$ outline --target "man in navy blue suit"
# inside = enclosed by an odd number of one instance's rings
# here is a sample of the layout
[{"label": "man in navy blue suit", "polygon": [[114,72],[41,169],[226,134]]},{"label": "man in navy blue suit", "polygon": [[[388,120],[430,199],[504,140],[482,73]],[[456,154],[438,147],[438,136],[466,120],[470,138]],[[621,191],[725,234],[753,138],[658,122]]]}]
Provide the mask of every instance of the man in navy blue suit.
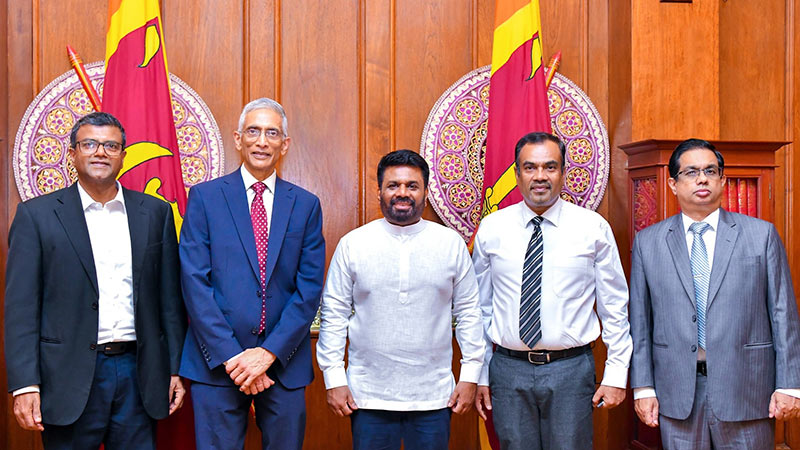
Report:
[{"label": "man in navy blue suit", "polygon": [[262,448],[267,449],[298,449],[302,447],[305,423],[305,388],[313,379],[310,342],[310,326],[319,305],[324,273],[325,253],[320,202],[316,196],[277,177],[275,167],[290,147],[287,119],[281,104],[263,97],[244,106],[234,140],[244,162],[238,171],[191,188],[180,239],[181,279],[191,327],[185,343],[180,374],[193,381],[192,387],[197,448],[243,448],[249,408],[254,403],[257,423],[262,432]]}]

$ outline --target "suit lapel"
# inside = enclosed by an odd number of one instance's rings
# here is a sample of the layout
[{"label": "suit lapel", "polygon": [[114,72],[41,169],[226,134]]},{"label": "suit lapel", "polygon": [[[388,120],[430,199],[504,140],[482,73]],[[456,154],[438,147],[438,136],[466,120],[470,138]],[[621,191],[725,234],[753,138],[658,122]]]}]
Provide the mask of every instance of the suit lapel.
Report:
[{"label": "suit lapel", "polygon": [[694,287],[689,256],[686,241],[685,232],[683,227],[681,214],[676,214],[671,220],[666,238],[668,247],[681,282],[693,306],[695,301]]},{"label": "suit lapel", "polygon": [[274,269],[282,246],[295,200],[295,195],[292,191],[291,185],[277,177],[269,233],[269,240],[266,264],[266,279],[269,280]]},{"label": "suit lapel", "polygon": [[55,209],[55,213],[65,231],[67,236],[79,258],[96,294],[99,295],[99,291],[95,266],[88,229],[76,182],[70,187],[63,190],[58,200],[58,204]]},{"label": "suit lapel", "polygon": [[255,245],[255,240],[252,223],[247,201],[247,196],[240,170],[237,170],[225,178],[222,189],[230,212],[242,245],[244,249],[256,279],[260,279],[257,251]]},{"label": "suit lapel", "polygon": [[[142,205],[142,201],[133,198],[127,189],[123,188],[123,194],[125,201],[125,206],[130,235],[132,262],[132,273],[133,289],[135,293],[140,278],[141,270],[149,236],[148,216],[148,212]],[[136,302],[136,295],[133,295],[134,303]]]},{"label": "suit lapel", "polygon": [[729,265],[731,256],[739,233],[736,227],[736,223],[731,214],[720,208],[720,213],[718,227],[716,235],[712,269],[710,276],[707,306],[711,305],[720,286]]}]

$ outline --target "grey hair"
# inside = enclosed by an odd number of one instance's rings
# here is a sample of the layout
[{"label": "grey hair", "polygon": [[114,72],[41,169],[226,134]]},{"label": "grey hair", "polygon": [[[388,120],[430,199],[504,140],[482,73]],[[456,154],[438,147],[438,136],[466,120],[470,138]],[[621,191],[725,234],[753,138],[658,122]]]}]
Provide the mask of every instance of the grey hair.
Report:
[{"label": "grey hair", "polygon": [[274,100],[264,97],[252,101],[245,105],[239,118],[238,129],[241,132],[245,122],[245,116],[252,111],[262,109],[269,109],[279,114],[282,120],[282,132],[284,136],[288,136],[288,120],[282,105]]}]

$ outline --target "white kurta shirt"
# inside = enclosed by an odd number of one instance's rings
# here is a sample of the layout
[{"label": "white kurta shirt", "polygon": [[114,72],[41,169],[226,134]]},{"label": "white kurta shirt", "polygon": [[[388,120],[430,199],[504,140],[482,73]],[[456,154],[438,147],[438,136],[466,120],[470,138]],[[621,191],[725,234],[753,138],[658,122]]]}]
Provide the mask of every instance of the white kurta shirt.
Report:
[{"label": "white kurta shirt", "polygon": [[[445,408],[455,385],[452,369],[452,317],[458,321],[455,333],[462,353],[460,381],[477,383],[482,365],[484,349],[476,280],[466,245],[459,235],[446,227],[424,220],[408,226],[395,226],[381,218],[352,231],[341,239],[331,262],[323,295],[321,325],[317,347],[317,357],[327,389],[348,385],[358,408],[403,411],[433,410]],[[349,334],[348,371],[344,367],[345,345]]]}]

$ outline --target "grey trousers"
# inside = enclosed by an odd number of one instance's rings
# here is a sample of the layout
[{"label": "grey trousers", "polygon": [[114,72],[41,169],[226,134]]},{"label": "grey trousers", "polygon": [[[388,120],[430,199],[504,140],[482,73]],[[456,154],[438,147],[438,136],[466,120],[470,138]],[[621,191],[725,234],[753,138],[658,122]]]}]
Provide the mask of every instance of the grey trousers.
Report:
[{"label": "grey trousers", "polygon": [[591,401],[595,388],[594,360],[590,350],[583,354],[543,365],[534,365],[526,361],[495,353],[490,363],[489,372],[493,419],[496,432],[503,450],[553,450],[557,449],[572,450],[592,450],[593,425],[592,418],[593,409]]},{"label": "grey trousers", "polygon": [[665,450],[737,450],[741,449],[756,450],[774,450],[774,420],[769,419],[735,422],[726,422],[718,420],[711,408],[707,403],[706,385],[707,377],[697,374],[695,396],[692,412],[686,420],[679,420],[660,415],[659,421],[662,443]]}]

